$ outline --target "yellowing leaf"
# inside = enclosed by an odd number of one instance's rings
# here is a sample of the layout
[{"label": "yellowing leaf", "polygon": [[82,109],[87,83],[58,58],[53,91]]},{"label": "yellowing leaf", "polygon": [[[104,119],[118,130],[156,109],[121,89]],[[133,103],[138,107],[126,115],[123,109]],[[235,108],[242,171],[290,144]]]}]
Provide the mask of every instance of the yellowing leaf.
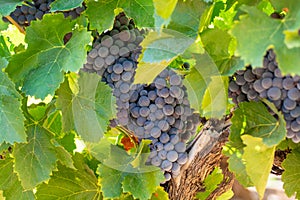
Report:
[{"label": "yellowing leaf", "polygon": [[155,9],[157,14],[164,19],[168,19],[171,15],[174,10],[178,0],[153,0]]},{"label": "yellowing leaf", "polygon": [[277,146],[269,147],[263,143],[262,138],[258,138],[248,135],[243,135],[242,138],[243,142],[247,145],[244,149],[244,153],[242,157],[245,161],[246,165],[246,171],[257,190],[258,194],[259,194],[260,198],[263,198],[268,179],[271,170],[273,165],[274,155],[276,147]]}]

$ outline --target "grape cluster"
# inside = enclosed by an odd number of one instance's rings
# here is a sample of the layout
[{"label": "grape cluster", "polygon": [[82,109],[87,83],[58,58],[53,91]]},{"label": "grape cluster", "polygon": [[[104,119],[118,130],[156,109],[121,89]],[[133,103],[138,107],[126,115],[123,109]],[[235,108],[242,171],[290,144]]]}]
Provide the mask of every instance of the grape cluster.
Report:
[{"label": "grape cluster", "polygon": [[[43,17],[45,13],[46,14],[50,12],[50,8],[51,4],[54,0],[34,0],[31,2],[25,1],[23,5],[21,6],[17,6],[15,10],[9,16],[21,26],[29,26],[31,21],[39,19],[40,21]],[[80,15],[84,10],[84,6],[80,7],[79,7],[72,10],[63,12],[65,17],[71,16],[72,19],[74,19]],[[7,18],[3,17],[4,22],[8,22]]]},{"label": "grape cluster", "polygon": [[269,50],[263,60],[263,67],[259,68],[254,68],[248,67],[244,70],[237,71],[231,78],[229,85],[229,95],[235,104],[245,101],[250,101],[252,100],[257,101],[264,98],[267,99],[275,105],[277,109],[283,113],[286,123],[287,133],[287,137],[292,139],[296,143],[300,142],[300,76],[297,75],[293,76],[288,75],[284,76],[281,73],[276,61],[276,57],[273,50]]},{"label": "grape cluster", "polygon": [[154,82],[148,85],[133,85],[129,93],[129,122],[127,126],[129,130],[132,130],[138,138],[152,139],[151,152],[147,162],[149,164],[160,167],[165,173],[166,180],[170,180],[171,176],[176,177],[180,172],[181,165],[185,164],[187,160],[186,145],[186,141],[195,133],[200,122],[199,114],[194,113],[193,109],[191,109],[187,96],[186,89],[182,83],[182,76],[179,75],[171,69],[165,69],[155,78]]},{"label": "grape cluster", "polygon": [[141,51],[139,45],[143,38],[143,31],[136,30],[133,20],[129,20],[123,12],[116,17],[114,24],[113,29],[104,33],[94,42],[92,50],[87,54],[87,61],[82,70],[92,73],[96,73],[102,76],[102,81],[108,84],[113,89],[113,93],[117,101],[117,114],[118,118],[116,120],[118,124],[125,126],[128,124],[129,97],[129,90],[132,85],[136,67],[137,67],[137,59]]},{"label": "grape cluster", "polygon": [[117,110],[117,117],[113,122],[114,125],[121,125],[131,131],[140,139],[151,139],[152,143],[150,147],[151,152],[147,162],[149,164],[160,167],[165,173],[166,180],[170,180],[171,175],[175,176],[179,174],[180,168],[187,160],[186,145],[186,141],[195,133],[200,122],[199,114],[194,114],[188,101],[186,89],[181,81],[183,77],[179,75],[174,71],[170,69],[166,69],[157,76],[151,85],[133,84],[134,77],[137,66],[137,60],[141,52],[141,48],[139,45],[143,39],[144,32],[136,29],[133,20],[129,20],[123,12],[116,17],[112,30],[102,33],[94,43],[93,48],[88,54],[86,63],[82,70],[92,73],[96,73],[102,76],[102,81],[108,84],[113,90],[113,94],[116,98]]}]

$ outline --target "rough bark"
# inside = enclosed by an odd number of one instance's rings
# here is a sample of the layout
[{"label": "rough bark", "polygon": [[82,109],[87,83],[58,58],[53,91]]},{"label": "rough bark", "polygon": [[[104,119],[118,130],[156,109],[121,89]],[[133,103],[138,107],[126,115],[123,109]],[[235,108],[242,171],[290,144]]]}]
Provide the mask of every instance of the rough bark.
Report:
[{"label": "rough bark", "polygon": [[228,170],[224,155],[222,155],[222,148],[227,140],[229,132],[230,120],[224,120],[220,121],[218,120],[210,120],[205,123],[203,128],[199,134],[191,144],[188,148],[189,154],[189,160],[182,168],[180,175],[176,179],[172,179],[168,184],[167,189],[169,196],[171,200],[189,200],[193,199],[198,192],[206,190],[205,189],[203,182],[208,175],[213,171],[215,167],[219,166],[223,169],[224,178],[222,182],[218,187],[207,199],[214,199],[232,187],[233,181],[233,175]]}]

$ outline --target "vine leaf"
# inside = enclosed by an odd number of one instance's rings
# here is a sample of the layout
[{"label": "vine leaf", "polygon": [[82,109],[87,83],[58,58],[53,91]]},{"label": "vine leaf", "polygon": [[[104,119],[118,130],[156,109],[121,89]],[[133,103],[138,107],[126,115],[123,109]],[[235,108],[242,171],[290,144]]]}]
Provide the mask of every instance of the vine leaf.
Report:
[{"label": "vine leaf", "polygon": [[[246,134],[251,135],[255,137],[259,137],[263,139],[263,143],[270,147],[278,144],[284,139],[286,135],[285,122],[281,113],[277,112],[279,120],[275,119],[268,111],[266,107],[263,103],[259,102],[244,102],[239,104],[239,108],[235,110],[232,119],[231,133],[229,137],[231,141],[233,141],[235,146],[238,147],[244,146],[240,143],[242,142],[240,136]],[[275,111],[276,107],[273,107],[273,111]]]},{"label": "vine leaf", "polygon": [[[152,27],[154,24],[154,19],[153,17],[154,9],[152,1],[144,0],[112,0],[110,1],[101,0],[97,1],[88,1],[87,4],[86,14],[89,18],[91,29],[97,29],[100,33],[112,27],[115,15],[114,10],[120,9],[120,8],[124,10],[127,16],[133,18],[137,25],[145,27]],[[98,11],[101,10],[101,12]]]},{"label": "vine leaf", "polygon": [[178,0],[176,7],[172,14],[170,24],[169,22],[168,28],[179,32],[187,36],[194,38],[198,35],[198,31],[201,18],[201,17],[205,18],[206,16],[204,14],[209,5],[203,1],[190,1]]},{"label": "vine leaf", "polygon": [[196,194],[196,198],[199,199],[207,199],[210,194],[215,190],[222,181],[224,177],[220,168],[216,167],[212,172],[212,173],[207,176],[204,181],[205,191],[203,192],[199,192]]},{"label": "vine leaf", "polygon": [[300,42],[299,31],[297,30],[295,31],[284,31],[285,37],[285,44],[286,44],[288,48],[300,47]]},{"label": "vine leaf", "polygon": [[292,153],[288,154],[287,157],[282,164],[282,165],[285,170],[283,174],[282,175],[282,179],[284,183],[284,185],[283,186],[285,191],[288,196],[292,196],[296,191],[296,198],[299,199],[300,197],[300,189],[299,191],[300,185],[299,181],[300,177],[299,171],[300,163],[300,149],[298,148],[292,150]]},{"label": "vine leaf", "polygon": [[0,174],[1,172],[0,181],[0,188],[3,192],[3,196],[7,199],[31,200],[35,200],[34,195],[32,191],[31,190],[25,191],[21,184],[21,183],[18,179],[17,175],[13,172],[13,168],[14,163],[12,158],[7,158],[4,160],[0,160]]},{"label": "vine leaf", "polygon": [[[85,164],[82,156],[77,154],[73,157],[74,165],[77,170],[68,168],[64,165],[58,164],[58,171],[54,171],[52,176],[48,183],[44,183],[37,187],[37,191],[36,195],[38,199],[45,200],[68,199],[90,199],[99,200],[103,198],[100,192],[100,188],[97,182],[98,181],[93,172],[89,167]],[[48,192],[51,190],[51,193]]]},{"label": "vine leaf", "polygon": [[0,127],[1,131],[0,140],[0,144],[4,142],[13,144],[15,142],[26,142],[26,136],[24,124],[25,119],[21,110],[21,95],[17,91],[13,82],[8,78],[7,74],[0,70]]},{"label": "vine leaf", "polygon": [[28,143],[23,143],[15,144],[13,154],[14,159],[15,163],[15,170],[19,177],[24,188],[25,189],[33,189],[37,185],[42,182],[49,179],[52,171],[56,166],[56,161],[57,159],[55,146],[51,142],[51,133],[39,125],[34,124],[27,127]]},{"label": "vine leaf", "polygon": [[245,161],[246,169],[248,175],[256,188],[260,198],[263,198],[268,179],[271,169],[272,169],[274,157],[276,146],[270,147],[264,144],[263,139],[261,138],[254,137],[250,135],[243,135],[242,138],[243,142],[247,145],[244,149],[244,153],[242,157]]},{"label": "vine leaf", "polygon": [[83,1],[84,0],[75,0],[71,1],[67,0],[57,0],[51,3],[51,10],[50,10],[51,12],[60,11],[64,11],[73,9],[81,6]]},{"label": "vine leaf", "polygon": [[208,29],[202,32],[201,35],[201,40],[205,49],[210,56],[211,56],[219,70],[221,75],[231,75],[236,71],[244,68],[244,63],[238,58],[233,55],[235,49],[233,44],[234,40],[231,35],[228,34],[227,31],[218,29],[214,28],[216,29]]},{"label": "vine leaf", "polygon": [[150,32],[141,43],[143,50],[142,54],[139,59],[138,67],[136,71],[135,79],[134,83],[151,83],[158,74],[164,69],[180,54],[184,53],[187,48],[194,42],[194,39],[190,38],[185,35],[175,31],[164,29],[159,33],[157,32]]},{"label": "vine leaf", "polygon": [[166,0],[161,1],[155,0],[153,0],[155,9],[156,13],[156,14],[164,19],[168,19],[172,14],[176,6],[178,0],[170,0],[172,1]]},{"label": "vine leaf", "polygon": [[[202,103],[205,93],[205,92],[209,85],[211,81],[211,77],[215,76],[219,76],[218,68],[217,68],[215,64],[211,58],[207,53],[203,53],[202,50],[196,49],[196,50],[192,48],[188,49],[189,53],[186,52],[187,55],[192,58],[195,59],[196,63],[194,67],[192,68],[190,73],[186,76],[184,80],[184,84],[187,88],[187,91],[190,102],[191,107],[195,109],[197,111],[202,112]],[[193,44],[196,45],[196,43]]]},{"label": "vine leaf", "polygon": [[73,130],[75,130],[74,119],[72,111],[72,106],[73,92],[71,89],[73,82],[70,81],[70,76],[66,76],[68,77],[64,79],[66,80],[62,83],[57,91],[57,93],[58,97],[56,102],[56,106],[62,113],[62,128],[63,132],[67,132]]},{"label": "vine leaf", "polygon": [[107,85],[99,80],[101,80],[100,75],[81,72],[78,81],[79,86],[79,90],[78,94],[73,95],[72,102],[72,113],[73,115],[75,128],[78,133],[85,141],[92,142],[98,142],[106,131],[110,120],[116,115],[115,97],[112,96],[111,88]]},{"label": "vine leaf", "polygon": [[1,4],[0,11],[0,15],[5,16],[9,15],[14,9],[15,11],[16,6],[20,5],[22,4],[22,0],[9,0],[11,1],[4,0],[0,0],[0,6]]},{"label": "vine leaf", "polygon": [[[29,95],[44,99],[49,94],[53,95],[55,90],[59,87],[59,85],[63,80],[63,71],[77,71],[84,64],[86,56],[86,51],[85,47],[91,40],[90,35],[86,29],[78,28],[73,31],[72,37],[65,45],[63,41],[64,35],[72,31],[74,27],[75,22],[65,19],[62,13],[59,14],[45,15],[41,21],[33,21],[26,31],[27,32],[25,40],[28,44],[28,48],[24,51],[13,56],[6,70],[14,82],[18,83],[23,86],[22,90]],[[54,29],[54,31],[52,27],[58,27]]]},{"label": "vine leaf", "polygon": [[101,190],[105,198],[118,198],[122,193],[122,183],[125,174],[121,171],[114,169],[104,165],[100,165],[97,170],[97,172],[100,176],[101,177],[100,182],[101,186]]},{"label": "vine leaf", "polygon": [[162,0],[164,1],[158,0],[153,0],[155,11],[154,17],[155,19],[155,27],[161,27],[165,24],[166,25],[169,23],[170,19],[171,16],[175,8],[178,1],[179,0]]},{"label": "vine leaf", "polygon": [[300,17],[300,11],[299,13],[300,6],[298,1],[296,0],[292,0],[287,2],[283,2],[274,0],[269,1],[271,2],[275,9],[275,10],[279,11],[288,10],[286,13],[286,17],[285,15],[283,22],[284,20],[285,28],[288,30],[298,30],[300,26],[300,21],[299,23]]},{"label": "vine leaf", "polygon": [[98,166],[97,172],[100,178],[101,190],[105,198],[117,198],[124,192],[128,192],[132,194],[134,198],[143,199],[149,199],[156,188],[164,179],[162,172],[157,167],[149,166],[139,166],[135,168],[130,164],[134,159],[134,157],[127,154],[125,150],[117,146],[111,145],[109,156],[102,164]]},{"label": "vine leaf", "polygon": [[60,162],[63,165],[71,169],[76,169],[73,163],[72,157],[70,153],[65,150],[62,146],[57,146],[56,149],[56,154],[57,158]]},{"label": "vine leaf", "polygon": [[[282,72],[285,74],[291,73],[292,74],[296,73],[298,74],[300,73],[299,69],[297,65],[300,61],[300,48],[295,48],[289,49],[284,43],[285,38],[284,33],[285,29],[293,26],[289,24],[289,14],[282,20],[274,19],[268,16],[262,11],[255,7],[241,6],[242,11],[246,12],[248,14],[240,16],[240,21],[234,25],[231,31],[232,35],[236,37],[237,41],[237,51],[236,55],[241,57],[245,62],[245,64],[250,64],[255,67],[262,66],[262,59],[265,54],[266,50],[272,47],[276,53],[278,65]],[[299,5],[296,0],[292,0],[288,5],[294,5],[294,9],[299,9]],[[291,15],[291,19],[295,16]]]},{"label": "vine leaf", "polygon": [[152,193],[155,192],[156,188],[164,179],[164,177],[160,171],[149,171],[151,172],[137,173],[131,173],[126,175],[122,184],[123,186],[124,192],[130,192],[133,196],[133,197],[137,199],[146,200],[150,198]]},{"label": "vine leaf", "polygon": [[160,186],[158,187],[157,187],[156,191],[152,194],[151,199],[152,200],[169,200],[168,194],[164,189],[164,188]]},{"label": "vine leaf", "polygon": [[227,142],[223,149],[224,156],[225,155],[229,157],[228,162],[229,165],[228,166],[230,171],[234,172],[235,176],[235,177],[244,187],[248,187],[253,186],[253,184],[250,179],[246,171],[245,162],[242,158],[243,153],[243,149],[241,148],[236,148],[231,145],[233,143],[231,142]]},{"label": "vine leaf", "polygon": [[208,86],[205,92],[202,103],[202,111],[204,116],[208,118],[221,118],[223,117],[225,113],[227,108],[228,94],[228,77],[217,76],[213,76],[212,78],[211,76],[211,81]]}]

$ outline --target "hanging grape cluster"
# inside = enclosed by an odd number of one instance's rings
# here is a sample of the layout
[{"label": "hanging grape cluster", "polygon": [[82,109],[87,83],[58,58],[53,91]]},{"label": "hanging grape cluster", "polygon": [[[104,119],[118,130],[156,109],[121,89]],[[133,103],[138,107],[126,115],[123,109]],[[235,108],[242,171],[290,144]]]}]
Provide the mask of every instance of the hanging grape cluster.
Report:
[{"label": "hanging grape cluster", "polygon": [[293,76],[288,75],[283,77],[276,61],[276,57],[273,50],[269,50],[263,60],[263,67],[259,68],[254,68],[248,67],[244,70],[237,71],[231,78],[229,85],[229,95],[235,104],[245,101],[250,101],[252,100],[257,101],[264,98],[267,99],[275,105],[278,110],[282,112],[286,121],[287,137],[292,139],[296,143],[300,142],[300,76],[297,75]]},{"label": "hanging grape cluster", "polygon": [[195,114],[191,108],[187,96],[186,89],[182,82],[183,77],[171,69],[166,69],[159,74],[151,84],[133,84],[134,77],[137,66],[137,60],[141,52],[141,47],[138,45],[142,42],[144,31],[137,30],[133,21],[128,19],[123,12],[116,17],[112,30],[102,33],[94,43],[93,48],[88,54],[86,63],[82,70],[92,73],[96,73],[102,76],[102,81],[108,84],[113,90],[113,94],[116,98],[117,110],[117,117],[113,122],[114,125],[121,125],[131,131],[140,139],[151,139],[152,143],[150,147],[151,152],[147,162],[149,164],[160,167],[165,173],[166,180],[170,180],[171,176],[176,176],[180,173],[180,168],[188,159],[186,151],[186,141],[195,133],[200,122],[199,114]]},{"label": "hanging grape cluster", "polygon": [[[55,1],[56,0],[33,0],[32,2],[26,1],[24,2],[22,6],[17,6],[15,10],[10,14],[10,17],[21,26],[29,26],[31,21],[39,19],[40,20],[42,19],[44,15],[50,12],[51,4],[51,3]],[[85,10],[84,6],[82,6],[72,10],[63,12],[65,17],[67,17],[71,16],[71,20],[76,18]],[[5,22],[8,22],[8,19],[6,17],[2,17]]]}]

